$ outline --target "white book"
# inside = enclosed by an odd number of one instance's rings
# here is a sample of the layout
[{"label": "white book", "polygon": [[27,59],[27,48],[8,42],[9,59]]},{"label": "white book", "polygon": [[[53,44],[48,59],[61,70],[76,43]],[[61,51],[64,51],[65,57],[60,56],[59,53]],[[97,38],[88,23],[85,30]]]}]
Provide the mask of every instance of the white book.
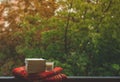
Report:
[{"label": "white book", "polygon": [[41,58],[26,58],[25,61],[25,67],[27,72],[30,73],[35,73],[44,72],[46,68],[46,60]]}]

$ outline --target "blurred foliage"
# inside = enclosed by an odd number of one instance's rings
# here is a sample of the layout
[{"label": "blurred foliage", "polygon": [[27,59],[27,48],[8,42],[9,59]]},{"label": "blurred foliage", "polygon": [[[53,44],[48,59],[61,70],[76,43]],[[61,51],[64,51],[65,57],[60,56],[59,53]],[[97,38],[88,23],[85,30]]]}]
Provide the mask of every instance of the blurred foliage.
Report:
[{"label": "blurred foliage", "polygon": [[[17,0],[12,2],[3,2],[0,5],[1,10],[0,11],[1,20],[0,23],[0,75],[11,75],[12,68],[19,66],[24,65],[24,60],[26,57],[33,58],[44,58],[48,61],[54,61],[56,66],[60,66],[64,68],[64,73],[68,75],[77,76],[120,76],[120,59],[119,61],[120,55],[120,32],[119,34],[120,28],[120,14],[119,16],[120,10],[120,0],[56,0],[46,0],[48,1],[42,0],[29,0],[27,3],[26,0]],[[6,9],[8,9],[8,15],[3,15]],[[9,23],[8,27],[4,26],[6,21]],[[18,2],[20,4],[14,4]]]}]

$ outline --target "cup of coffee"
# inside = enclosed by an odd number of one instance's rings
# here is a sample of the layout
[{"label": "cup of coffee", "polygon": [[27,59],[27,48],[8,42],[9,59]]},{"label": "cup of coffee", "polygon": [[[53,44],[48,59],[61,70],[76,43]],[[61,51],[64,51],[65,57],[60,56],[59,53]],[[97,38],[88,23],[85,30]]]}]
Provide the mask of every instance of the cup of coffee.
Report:
[{"label": "cup of coffee", "polygon": [[46,70],[49,71],[53,70],[54,66],[54,62],[46,62]]}]

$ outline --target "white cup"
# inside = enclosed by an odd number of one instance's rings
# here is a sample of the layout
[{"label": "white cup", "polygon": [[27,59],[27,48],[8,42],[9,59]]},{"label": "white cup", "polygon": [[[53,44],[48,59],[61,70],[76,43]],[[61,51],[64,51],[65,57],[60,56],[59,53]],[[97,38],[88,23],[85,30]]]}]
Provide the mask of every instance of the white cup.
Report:
[{"label": "white cup", "polygon": [[53,70],[54,66],[54,62],[46,62],[46,70],[49,71]]}]

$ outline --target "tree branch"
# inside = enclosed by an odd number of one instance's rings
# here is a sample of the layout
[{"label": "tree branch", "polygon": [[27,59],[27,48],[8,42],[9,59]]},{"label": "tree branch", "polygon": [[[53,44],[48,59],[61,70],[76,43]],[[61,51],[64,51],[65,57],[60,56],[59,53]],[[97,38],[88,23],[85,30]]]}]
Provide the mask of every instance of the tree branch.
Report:
[{"label": "tree branch", "polygon": [[[66,51],[64,51],[67,55],[68,53],[68,31],[70,20],[71,16],[71,12],[68,12],[67,20],[65,29],[64,38],[64,50]],[[69,9],[71,9],[73,5],[73,0],[71,0],[70,4]]]},{"label": "tree branch", "polygon": [[[110,9],[112,2],[112,0],[110,0],[108,5],[103,11],[103,15]],[[105,16],[101,17],[99,23],[98,22],[97,27],[99,27],[102,22],[104,18],[104,17]],[[96,32],[99,32],[99,29],[97,28]]]}]

